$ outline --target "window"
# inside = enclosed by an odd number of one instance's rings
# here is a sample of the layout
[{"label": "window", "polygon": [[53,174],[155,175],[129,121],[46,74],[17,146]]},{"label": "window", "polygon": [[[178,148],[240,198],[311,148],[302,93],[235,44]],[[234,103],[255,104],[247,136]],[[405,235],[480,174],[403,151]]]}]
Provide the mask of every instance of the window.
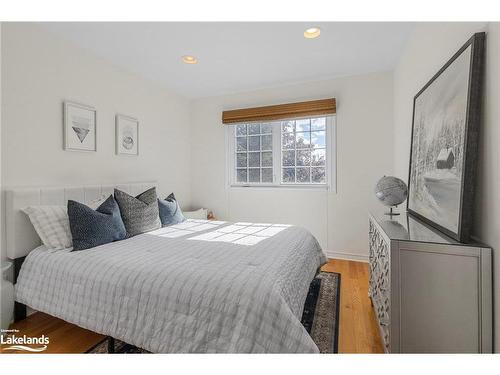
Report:
[{"label": "window", "polygon": [[281,151],[282,155],[281,174],[281,183],[312,184],[326,184],[326,117],[319,118],[305,119],[290,121],[284,121],[281,125]]},{"label": "window", "polygon": [[236,183],[273,183],[273,125],[268,123],[262,124],[242,124],[236,125],[235,139],[236,155]]},{"label": "window", "polygon": [[331,186],[332,182],[334,158],[334,116],[323,116],[270,122],[239,124],[228,126],[228,153],[229,185],[234,186]]}]

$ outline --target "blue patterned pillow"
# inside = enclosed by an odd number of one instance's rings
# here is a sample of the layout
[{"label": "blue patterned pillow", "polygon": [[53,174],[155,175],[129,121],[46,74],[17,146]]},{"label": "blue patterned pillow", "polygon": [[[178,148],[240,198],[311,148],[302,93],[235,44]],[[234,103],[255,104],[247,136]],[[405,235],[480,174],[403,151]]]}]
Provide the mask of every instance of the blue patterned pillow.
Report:
[{"label": "blue patterned pillow", "polygon": [[81,203],[71,200],[68,201],[68,214],[73,241],[73,250],[83,250],[91,248],[111,242],[124,239],[126,236],[126,230],[122,220],[119,207],[112,195],[95,210]]},{"label": "blue patterned pillow", "polygon": [[161,220],[162,226],[174,225],[182,222],[186,220],[176,199],[172,192],[165,200],[158,199],[159,215]]}]

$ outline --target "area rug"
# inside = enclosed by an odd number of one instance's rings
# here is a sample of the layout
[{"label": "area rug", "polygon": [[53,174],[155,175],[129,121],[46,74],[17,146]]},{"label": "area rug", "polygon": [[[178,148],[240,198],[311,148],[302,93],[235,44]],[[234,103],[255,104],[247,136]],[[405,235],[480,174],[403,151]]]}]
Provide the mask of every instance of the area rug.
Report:
[{"label": "area rug", "polygon": [[302,323],[318,347],[321,353],[338,353],[339,317],[340,295],[340,274],[336,273],[320,272],[311,283],[308,295],[305,304],[302,319]]},{"label": "area rug", "polygon": [[[321,353],[338,353],[339,317],[340,295],[340,274],[336,273],[320,272],[311,283],[304,307],[302,319],[302,324],[310,335],[318,347]],[[122,341],[108,338],[103,341],[93,348],[88,351],[88,353],[101,354],[113,352],[119,354],[133,354],[150,353],[145,350],[126,343]]]}]

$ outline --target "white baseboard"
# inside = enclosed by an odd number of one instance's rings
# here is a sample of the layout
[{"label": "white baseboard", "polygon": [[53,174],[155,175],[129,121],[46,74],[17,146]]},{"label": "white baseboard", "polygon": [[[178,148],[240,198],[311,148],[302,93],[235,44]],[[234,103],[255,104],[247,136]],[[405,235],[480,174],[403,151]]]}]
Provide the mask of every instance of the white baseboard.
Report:
[{"label": "white baseboard", "polygon": [[338,259],[349,260],[368,263],[370,258],[366,255],[352,254],[353,253],[336,252],[326,251],[325,253],[329,259]]}]

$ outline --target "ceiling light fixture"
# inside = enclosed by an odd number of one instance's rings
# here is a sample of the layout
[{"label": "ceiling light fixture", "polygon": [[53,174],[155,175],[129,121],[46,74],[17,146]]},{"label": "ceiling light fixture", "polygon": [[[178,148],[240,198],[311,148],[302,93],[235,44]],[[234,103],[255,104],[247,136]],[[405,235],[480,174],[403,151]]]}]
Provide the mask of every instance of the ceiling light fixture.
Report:
[{"label": "ceiling light fixture", "polygon": [[320,36],[321,32],[320,28],[316,27],[311,27],[304,31],[304,37],[308,39],[311,39],[316,38]]},{"label": "ceiling light fixture", "polygon": [[183,62],[187,64],[196,64],[198,61],[196,57],[190,55],[186,55],[182,57]]}]

